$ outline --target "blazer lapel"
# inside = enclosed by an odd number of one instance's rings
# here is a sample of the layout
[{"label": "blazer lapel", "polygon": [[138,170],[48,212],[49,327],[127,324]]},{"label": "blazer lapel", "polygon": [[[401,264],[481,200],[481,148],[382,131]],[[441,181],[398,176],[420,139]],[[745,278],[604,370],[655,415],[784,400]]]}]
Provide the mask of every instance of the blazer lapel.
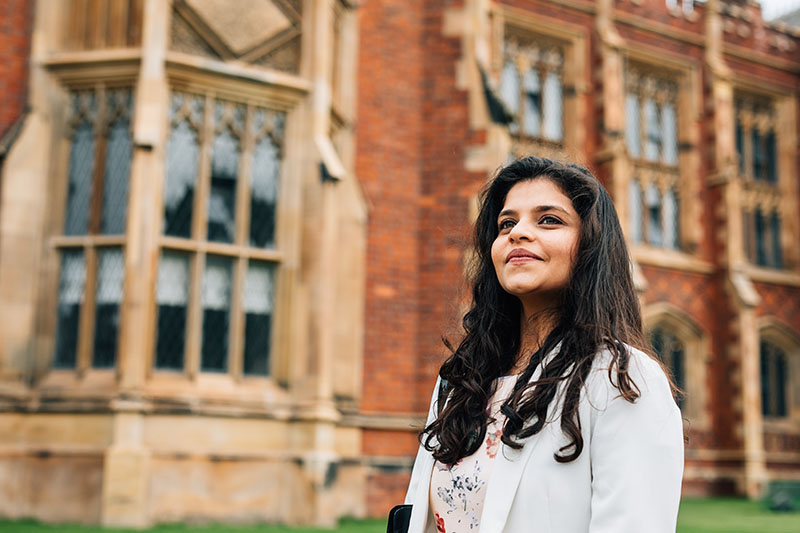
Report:
[{"label": "blazer lapel", "polygon": [[408,533],[421,533],[425,531],[425,527],[429,512],[429,497],[431,476],[435,461],[431,453],[424,453],[417,459],[423,461],[419,467],[420,477],[418,486],[412,502],[412,513],[410,519]]},{"label": "blazer lapel", "polygon": [[[484,503],[480,524],[480,533],[500,533],[504,528],[524,470],[527,463],[534,451],[540,443],[545,432],[543,431],[525,440],[522,449],[515,450],[503,444],[495,459]],[[560,350],[561,341],[543,359],[539,366],[532,375],[531,381],[538,379],[544,367]]]}]

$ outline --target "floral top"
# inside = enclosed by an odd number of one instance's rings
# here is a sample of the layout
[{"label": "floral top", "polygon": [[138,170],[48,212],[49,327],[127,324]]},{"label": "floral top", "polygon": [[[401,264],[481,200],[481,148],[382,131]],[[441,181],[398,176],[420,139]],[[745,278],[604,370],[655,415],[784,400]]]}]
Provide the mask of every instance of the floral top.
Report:
[{"label": "floral top", "polygon": [[475,453],[460,460],[451,466],[436,462],[432,472],[430,487],[430,508],[439,533],[478,532],[481,514],[494,459],[500,449],[502,430],[505,418],[499,411],[502,404],[513,390],[516,376],[506,376],[499,378],[497,389],[489,403],[489,413],[490,417],[485,439]]}]

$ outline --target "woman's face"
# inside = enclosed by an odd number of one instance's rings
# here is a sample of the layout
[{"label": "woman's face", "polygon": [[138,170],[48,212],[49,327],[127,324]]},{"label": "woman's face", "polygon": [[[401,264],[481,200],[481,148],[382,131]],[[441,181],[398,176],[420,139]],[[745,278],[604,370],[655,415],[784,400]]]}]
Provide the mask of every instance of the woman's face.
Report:
[{"label": "woman's face", "polygon": [[516,296],[521,300],[527,316],[555,304],[569,281],[579,238],[581,221],[569,198],[546,176],[516,183],[509,191],[497,220],[499,233],[492,246],[491,255],[499,283],[507,292]]}]

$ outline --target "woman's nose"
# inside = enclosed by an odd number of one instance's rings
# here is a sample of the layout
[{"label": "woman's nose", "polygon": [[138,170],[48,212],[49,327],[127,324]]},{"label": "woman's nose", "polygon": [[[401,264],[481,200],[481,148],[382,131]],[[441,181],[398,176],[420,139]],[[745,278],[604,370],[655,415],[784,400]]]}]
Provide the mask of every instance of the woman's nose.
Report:
[{"label": "woman's nose", "polygon": [[526,222],[521,221],[514,225],[509,234],[509,238],[513,241],[526,240],[532,240],[533,233],[530,227]]}]

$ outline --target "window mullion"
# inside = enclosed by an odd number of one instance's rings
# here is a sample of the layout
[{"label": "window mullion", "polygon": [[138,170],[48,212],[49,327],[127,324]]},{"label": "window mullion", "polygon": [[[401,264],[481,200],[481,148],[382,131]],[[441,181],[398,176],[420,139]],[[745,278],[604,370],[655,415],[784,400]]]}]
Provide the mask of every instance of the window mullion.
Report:
[{"label": "window mullion", "polygon": [[83,303],[80,313],[80,321],[76,363],[76,369],[79,375],[84,375],[91,366],[92,350],[94,338],[94,325],[96,302],[97,264],[97,250],[93,245],[84,247],[86,275],[84,287]]},{"label": "window mullion", "polygon": [[247,265],[247,259],[243,257],[239,257],[234,263],[233,276],[231,287],[232,292],[230,302],[229,319],[228,372],[237,380],[241,379],[243,375],[243,354],[244,344],[243,340],[244,330],[244,316],[242,308],[242,304],[243,286],[245,281]]},{"label": "window mullion", "polygon": [[105,160],[108,131],[107,108],[104,88],[101,84],[96,90],[98,110],[95,126],[95,154],[90,197],[88,233],[93,234],[99,234],[101,229],[102,209],[103,205]]},{"label": "window mullion", "polygon": [[253,117],[255,110],[254,106],[248,105],[241,140],[241,146],[239,166],[239,174],[237,178],[236,204],[236,226],[235,243],[244,246],[249,246],[249,236],[251,204],[250,200],[252,175],[252,157],[255,141],[253,137]]},{"label": "window mullion", "polygon": [[192,257],[190,271],[190,279],[188,305],[188,314],[186,332],[186,351],[185,370],[190,379],[194,379],[198,374],[200,367],[200,360],[202,333],[202,284],[206,253],[198,252]]},{"label": "window mullion", "polygon": [[192,239],[203,241],[207,239],[207,221],[208,201],[210,192],[211,152],[215,133],[214,114],[214,96],[211,92],[205,95],[204,110],[204,121],[200,140],[201,144],[200,161],[198,172],[196,193],[194,200],[192,226]]}]

